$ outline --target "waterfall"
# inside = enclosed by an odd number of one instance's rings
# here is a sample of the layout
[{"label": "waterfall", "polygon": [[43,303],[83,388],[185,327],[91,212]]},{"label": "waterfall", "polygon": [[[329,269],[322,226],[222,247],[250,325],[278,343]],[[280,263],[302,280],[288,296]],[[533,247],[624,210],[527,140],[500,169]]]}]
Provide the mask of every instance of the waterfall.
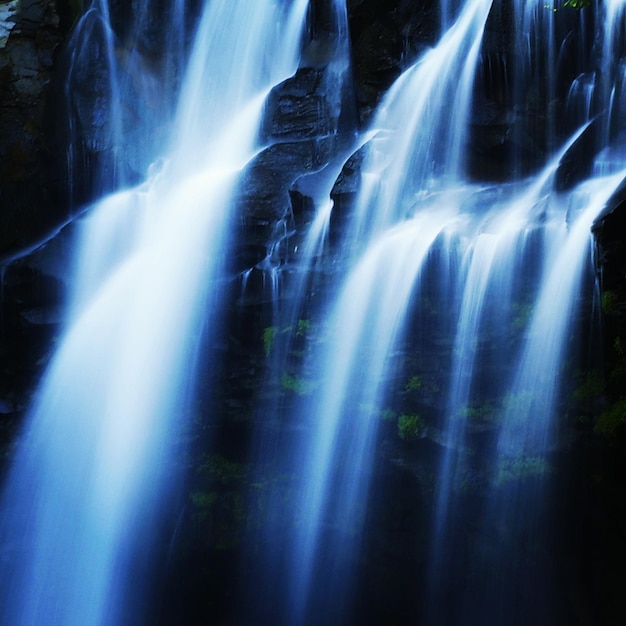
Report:
[{"label": "waterfall", "polygon": [[[28,416],[17,455],[2,498],[3,571],[2,576],[2,622],[9,624],[141,624],[148,611],[145,594],[156,581],[148,554],[161,540],[162,515],[176,498],[175,434],[189,415],[189,390],[193,384],[195,345],[203,335],[210,340],[220,320],[220,291],[216,286],[229,245],[229,209],[239,173],[254,154],[263,101],[271,87],[295,72],[308,2],[300,0],[284,8],[269,0],[250,3],[219,0],[205,3],[182,87],[171,146],[141,185],[119,191],[89,208],[80,224],[76,284],[66,330]],[[107,2],[102,0],[87,11],[82,24],[96,12],[105,35],[112,120],[120,123],[120,88]],[[86,49],[89,43],[80,38],[88,34],[79,24],[74,45]],[[120,142],[120,128],[112,128],[113,144]]]},{"label": "waterfall", "polygon": [[472,99],[473,80],[484,26],[491,5],[489,1],[468,3],[455,23],[442,37],[438,45],[427,52],[394,83],[379,110],[371,129],[377,133],[364,167],[364,183],[361,188],[356,213],[353,238],[357,241],[379,232],[412,211],[417,195],[441,186],[441,175],[453,186],[462,183],[465,174],[463,158],[465,147],[469,109]]},{"label": "waterfall", "polygon": [[[468,1],[435,47],[429,50],[392,85],[368,132],[361,185],[352,215],[341,233],[341,274],[315,322],[325,337],[312,347],[300,370],[304,401],[296,401],[286,420],[300,430],[275,446],[284,451],[283,468],[295,475],[295,494],[287,503],[273,500],[272,509],[281,522],[280,542],[270,542],[273,555],[263,573],[277,581],[281,592],[271,596],[277,624],[360,623],[368,607],[361,555],[376,542],[376,531],[367,525],[384,489],[374,479],[385,442],[386,420],[393,419],[401,439],[433,442],[440,448],[424,575],[415,574],[415,624],[549,623],[562,599],[543,554],[522,555],[521,535],[535,538],[543,520],[549,533],[544,504],[550,500],[551,455],[560,445],[559,409],[564,398],[561,380],[570,350],[568,335],[576,329],[576,306],[588,266],[591,225],[624,178],[623,164],[612,162],[612,176],[592,179],[557,197],[554,177],[568,151],[579,140],[590,117],[584,113],[575,120],[580,126],[537,177],[495,187],[472,184],[467,176],[466,143],[481,41],[492,2]],[[546,145],[554,151],[557,120],[548,109],[555,96],[557,53],[553,10],[538,2],[519,2],[515,10],[524,18],[517,49],[529,51],[514,62],[520,86],[532,68],[546,112]],[[480,554],[475,564],[459,538],[466,523],[504,534],[498,555]],[[411,344],[407,339],[425,328],[436,337],[453,332],[444,373],[434,375],[422,356],[433,346]],[[443,415],[417,400],[424,413],[393,413],[399,396],[416,390],[445,398]],[[479,511],[464,512],[468,492],[487,494]],[[411,348],[417,352],[415,369],[406,371]],[[533,561],[543,571],[533,583]],[[432,276],[441,283],[437,294],[432,291]],[[439,312],[435,317],[422,306],[426,302]],[[537,51],[546,71],[538,69]]]},{"label": "waterfall", "polygon": [[[353,609],[354,565],[363,530],[373,451],[386,392],[385,381],[393,376],[393,349],[402,334],[411,301],[434,243],[457,221],[460,200],[466,191],[453,188],[461,185],[464,130],[471,100],[473,73],[490,1],[470,2],[436,48],[430,51],[403,75],[391,89],[374,122],[368,155],[363,167],[364,184],[345,238],[349,247],[348,272],[323,320],[327,338],[305,366],[321,377],[314,401],[296,405],[292,419],[306,417],[313,425],[296,445],[299,481],[294,533],[287,539],[287,615],[284,624],[342,623]],[[436,184],[440,170],[449,175],[450,191]],[[454,124],[449,124],[448,101],[457,112]],[[433,189],[431,197],[421,198],[427,189]],[[443,145],[450,145],[449,151],[440,151]]]},{"label": "waterfall", "polygon": [[[416,626],[521,626],[572,623],[572,590],[562,578],[569,560],[553,546],[560,526],[558,502],[576,426],[574,387],[591,369],[580,338],[589,330],[593,297],[591,227],[622,193],[626,174],[624,107],[625,14],[622,0],[606,0],[581,9],[541,0],[439,0],[417,20],[403,1],[369,24],[350,24],[351,14],[365,22],[383,3],[336,0],[134,0],[128,4],[91,0],[78,21],[64,53],[68,173],[80,186],[83,172],[95,172],[89,191],[99,197],[69,221],[74,251],[62,332],[26,415],[0,498],[0,621],[10,626],[96,626],[218,623],[263,626]],[[383,41],[381,22],[402,30],[372,74],[357,61]],[[398,52],[400,35],[408,40],[424,27],[423,17],[437,40]],[[364,93],[377,80],[388,81],[372,112]],[[0,297],[9,266],[0,266]]]}]

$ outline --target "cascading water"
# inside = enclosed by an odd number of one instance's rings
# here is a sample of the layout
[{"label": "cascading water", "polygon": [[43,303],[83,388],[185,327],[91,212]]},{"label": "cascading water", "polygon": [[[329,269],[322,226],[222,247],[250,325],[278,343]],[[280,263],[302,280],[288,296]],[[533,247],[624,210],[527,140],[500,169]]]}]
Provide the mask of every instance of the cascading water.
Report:
[{"label": "cascading water", "polygon": [[[289,422],[301,424],[302,436],[288,439],[286,466],[297,476],[295,500],[276,505],[280,516],[292,518],[293,527],[273,549],[273,567],[284,567],[283,599],[272,596],[279,624],[363,623],[358,603],[365,605],[360,556],[374,533],[366,529],[372,494],[382,489],[370,483],[380,445],[381,415],[390,414],[403,368],[394,358],[409,327],[429,325],[420,300],[442,312],[431,321],[430,333],[442,334],[455,327],[446,374],[437,376],[445,400],[445,414],[401,414],[396,420],[401,438],[431,440],[441,446],[440,467],[433,486],[435,496],[422,589],[413,589],[416,624],[553,623],[563,598],[545,556],[524,555],[520,536],[536,538],[542,508],[549,499],[550,454],[559,446],[557,418],[564,391],[559,384],[568,351],[568,333],[575,329],[575,307],[588,256],[591,225],[624,178],[623,163],[612,162],[613,177],[592,180],[555,198],[555,175],[567,148],[536,179],[498,188],[481,188],[466,181],[468,121],[481,42],[491,2],[468,1],[440,42],[394,83],[373,124],[354,216],[341,234],[346,276],[318,323],[324,327],[325,338],[303,365],[302,376],[313,380],[307,401],[296,404]],[[546,143],[553,148],[557,132],[554,114],[556,48],[552,10],[537,2],[520,3],[515,10],[523,17],[529,52],[541,49],[541,62],[549,65],[544,74],[530,54],[512,70],[522,85],[530,68],[543,74],[536,79],[546,110]],[[460,538],[465,494],[477,489],[486,494],[481,510],[471,512],[472,522],[507,536],[498,555],[478,554],[475,564]],[[426,386],[420,376],[429,368],[417,357],[419,374],[409,377],[415,389]],[[435,295],[429,285],[429,275],[445,282]],[[590,120],[584,114],[575,120],[581,126]],[[545,519],[544,536],[551,528]]]},{"label": "cascading water", "polygon": [[[472,90],[472,77],[490,1],[470,3],[438,46],[411,68],[392,88],[375,121],[368,161],[363,166],[365,184],[345,238],[350,255],[345,265],[350,271],[323,320],[328,336],[304,368],[323,373],[315,401],[296,405],[293,419],[305,416],[315,425],[312,432],[306,431],[296,447],[297,496],[294,529],[279,552],[287,550],[285,558],[287,595],[279,621],[286,624],[342,623],[351,615],[355,582],[353,569],[362,534],[366,497],[370,487],[370,464],[387,380],[392,374],[391,352],[403,330],[409,304],[432,245],[449,225],[455,222],[463,192],[442,190],[435,178],[443,170],[453,183],[460,184],[462,146]],[[452,100],[459,110],[455,124],[449,125],[444,103]],[[420,199],[419,193],[435,186],[432,198]],[[450,144],[450,151],[441,151],[441,146]],[[400,221],[409,214],[414,218]]]},{"label": "cascading water", "polygon": [[[263,422],[263,416],[270,414],[278,421],[288,418],[289,409],[285,408],[279,394],[271,392],[277,386],[288,385],[295,370],[292,360],[293,353],[308,335],[307,303],[317,288],[318,273],[325,272],[322,261],[333,205],[330,193],[345,160],[365,140],[355,136],[354,115],[351,90],[351,67],[346,4],[344,0],[332,0],[317,4],[315,17],[319,30],[304,56],[331,55],[323,72],[329,85],[333,119],[337,118],[336,155],[320,169],[298,179],[294,184],[294,189],[313,200],[314,217],[306,232],[293,251],[288,252],[285,260],[279,250],[289,238],[280,236],[272,240],[266,258],[245,273],[244,298],[249,274],[254,270],[263,272],[264,284],[269,284],[272,307],[264,333],[265,351],[269,361],[265,383],[267,397],[258,399],[259,429],[256,434],[255,463],[260,467],[258,480],[263,481],[268,466],[277,465],[293,476],[289,430],[277,433]],[[259,533],[254,535],[247,550],[252,556],[246,568],[252,572],[242,585],[246,600],[242,614],[262,622],[292,624],[304,619],[306,600],[300,603],[300,594],[306,590],[292,587],[292,573],[281,535],[282,519],[292,514],[286,511],[283,495],[278,491],[268,499],[267,514],[262,515]],[[256,551],[263,545],[259,575]],[[285,601],[285,586],[290,588],[289,600]]]},{"label": "cascading water", "polygon": [[[215,288],[228,246],[229,212],[238,174],[253,155],[265,94],[296,70],[308,2],[300,0],[283,7],[271,1],[233,3],[219,0],[206,3],[195,39],[175,123],[173,148],[143,185],[120,192],[91,207],[81,225],[82,239],[77,258],[78,275],[67,329],[32,408],[2,501],[4,558],[2,580],[2,622],[8,624],[138,624],[149,613],[144,594],[152,585],[149,552],[159,540],[160,517],[176,493],[176,471],[163,471],[163,462],[175,468],[171,445],[177,422],[188,412],[189,389],[194,376],[193,349],[203,327],[209,338],[220,316],[219,290]],[[106,35],[113,119],[118,120],[119,81],[113,55],[114,35],[105,9],[97,17]],[[98,1],[82,20],[94,19],[92,14],[108,4]],[[116,128],[111,129],[114,143],[120,139]],[[156,10],[150,2],[143,11]]]},{"label": "cascading water", "polygon": [[[94,0],[76,26],[68,55],[69,171],[79,173],[82,154],[102,151],[104,187],[143,180],[101,199],[77,221],[78,243],[66,329],[28,416],[0,505],[0,616],[9,626],[169,623],[219,623],[297,626],[385,624],[473,626],[577,623],[553,555],[559,456],[569,443],[568,395],[578,374],[583,305],[590,300],[589,229],[626,177],[623,130],[624,3],[612,0],[594,4],[595,20],[573,9],[533,0],[518,0],[513,8],[491,0],[442,0],[438,5],[439,39],[394,81],[364,132],[356,133],[348,13],[343,0],[134,1],[111,25],[112,3]],[[476,183],[476,136],[483,93],[497,85],[513,119],[502,118],[507,132],[484,141],[501,145],[507,183]],[[519,25],[495,57],[483,57],[494,11]],[[179,450],[192,420],[203,430],[196,465]],[[235,388],[246,376],[254,377],[249,425]],[[95,96],[81,86],[91,65],[102,79]],[[194,591],[161,601],[154,589],[178,592],[193,579]],[[255,345],[238,369],[233,354],[246,340]],[[242,243],[236,231],[247,219],[253,224]],[[155,11],[164,11],[171,28],[155,23]],[[560,111],[555,104],[561,93],[570,94]],[[197,385],[217,396],[199,399]],[[353,2],[352,12],[378,3]],[[223,319],[249,306],[240,320]],[[198,558],[181,556],[190,544]],[[411,3],[398,3],[390,19]],[[199,361],[211,365],[198,377]]]},{"label": "cascading water", "polygon": [[[170,29],[159,28],[152,2],[135,2],[120,19],[119,8],[111,8],[108,0],[91,0],[78,20],[62,56],[62,63],[67,66],[64,84],[64,107],[68,112],[65,131],[59,132],[59,139],[67,144],[67,167],[71,185],[69,196],[70,202],[78,204],[84,203],[85,190],[81,178],[89,176],[93,196],[143,180],[154,160],[161,156],[174,126],[171,122],[191,38],[190,16],[192,12],[189,0],[167,0],[160,7],[163,22],[169,21]],[[85,162],[92,158],[97,159],[98,165],[92,173]],[[116,23],[112,23],[111,12],[116,12]]]}]

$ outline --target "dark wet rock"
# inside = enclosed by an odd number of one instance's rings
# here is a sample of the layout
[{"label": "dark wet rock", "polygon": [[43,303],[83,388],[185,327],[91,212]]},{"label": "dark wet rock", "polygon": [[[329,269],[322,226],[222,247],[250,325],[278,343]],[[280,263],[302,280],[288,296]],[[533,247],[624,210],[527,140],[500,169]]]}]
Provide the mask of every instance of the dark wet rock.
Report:
[{"label": "dark wet rock", "polygon": [[365,124],[371,117],[376,106],[385,92],[402,71],[416,60],[421,51],[436,42],[439,30],[439,12],[437,3],[430,0],[413,1],[409,0],[394,0],[384,3],[377,0],[350,0],[347,2],[352,44],[356,97],[361,123]]},{"label": "dark wet rock", "polygon": [[65,284],[47,271],[38,268],[33,258],[16,261],[5,269],[0,278],[0,457],[6,452],[25,409],[30,404],[36,381],[47,365],[52,349],[54,336],[59,332],[65,300]]},{"label": "dark wet rock", "polygon": [[591,174],[594,160],[597,156],[600,143],[599,133],[606,129],[607,116],[603,115],[593,120],[581,134],[575,142],[562,158],[555,176],[555,186],[558,191],[565,191],[570,189],[587,178]]},{"label": "dark wet rock", "polygon": [[3,3],[0,30],[0,255],[28,244],[31,239],[38,236],[59,219],[50,197],[45,171],[46,148],[44,122],[50,83],[53,77],[57,49],[65,35],[54,2],[30,1]]},{"label": "dark wet rock", "polygon": [[244,214],[255,219],[265,219],[269,220],[282,219],[286,214],[289,186],[302,174],[319,170],[328,163],[336,140],[335,135],[331,135],[304,141],[277,143],[262,151],[248,166],[243,176],[240,199]]},{"label": "dark wet rock", "polygon": [[361,167],[367,152],[367,147],[364,146],[351,155],[345,163],[332,189],[331,196],[335,199],[341,196],[355,194],[359,188],[361,180]]},{"label": "dark wet rock", "polygon": [[604,327],[604,354],[605,376],[608,400],[612,403],[618,402],[623,398],[626,387],[626,360],[623,346],[626,339],[626,241],[624,235],[626,231],[626,181],[624,181],[609,200],[604,210],[593,225],[593,231],[596,241],[596,269],[602,292],[602,308]]},{"label": "dark wet rock", "polygon": [[273,141],[308,138],[331,134],[337,131],[339,110],[333,107],[329,95],[337,92],[339,79],[334,73],[314,68],[301,68],[293,78],[288,79],[272,90],[267,100],[266,113],[261,132],[262,138],[266,141]]},{"label": "dark wet rock", "polygon": [[328,135],[306,140],[279,143],[269,146],[253,159],[244,172],[238,196],[235,201],[238,216],[237,221],[240,231],[238,249],[234,251],[233,268],[238,272],[252,267],[266,260],[269,262],[268,256],[278,255],[271,262],[279,262],[284,252],[281,247],[291,235],[292,204],[291,189],[295,181],[302,175],[320,170],[326,165],[331,157],[337,139],[335,135]]}]

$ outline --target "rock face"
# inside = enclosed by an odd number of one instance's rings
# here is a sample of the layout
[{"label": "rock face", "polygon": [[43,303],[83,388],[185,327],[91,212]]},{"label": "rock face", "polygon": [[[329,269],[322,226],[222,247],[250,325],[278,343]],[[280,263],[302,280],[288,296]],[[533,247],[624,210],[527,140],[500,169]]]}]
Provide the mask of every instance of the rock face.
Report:
[{"label": "rock face", "polygon": [[361,122],[365,123],[371,116],[382,95],[403,70],[411,64],[423,50],[435,43],[439,27],[439,12],[438,3],[427,0],[393,0],[384,3],[377,0],[349,0],[347,4],[350,22],[351,44],[353,50],[356,99]]},{"label": "rock face", "polygon": [[[82,42],[80,49],[65,47],[84,5],[79,0],[12,0],[0,2],[0,95],[0,158],[0,183],[2,207],[0,218],[0,257],[37,241],[44,232],[65,220],[72,211],[112,187],[140,180],[165,139],[165,126],[179,78],[178,62],[188,45],[200,2],[188,2],[185,17],[171,14],[170,2],[148,16],[135,2],[110,2],[113,33],[107,35],[95,13],[80,22]],[[364,127],[389,86],[439,36],[439,4],[430,0],[394,0],[383,3],[378,0],[348,0],[347,5],[353,76],[342,94],[332,87],[338,76],[327,67],[336,45],[328,35],[329,3],[319,0],[311,3],[310,42],[304,46],[302,66],[297,75],[274,90],[270,98],[264,131],[268,143],[315,141],[355,126]],[[516,35],[515,18],[508,2],[495,2],[485,34],[472,121],[470,174],[478,180],[502,180],[535,170],[555,144],[570,132],[566,115],[558,116],[558,126],[547,132],[544,110],[562,108],[572,77],[589,73],[590,40],[575,41],[570,32],[591,32],[592,20],[583,21],[579,12],[567,9],[556,14],[555,37],[562,42],[557,75],[548,77],[541,72],[529,73],[524,93],[514,93],[513,86],[520,77],[510,76],[511,58],[520,54],[523,41]],[[105,38],[113,36],[120,94],[111,94]],[[535,59],[540,62],[545,42],[535,41]],[[304,162],[302,172],[311,171]]]},{"label": "rock face", "polygon": [[55,72],[56,55],[69,27],[67,13],[59,9],[59,2],[39,0],[13,0],[0,3],[0,257],[30,244],[61,220],[62,211],[55,206],[48,187],[46,158],[47,152],[45,126],[50,82]]},{"label": "rock face", "polygon": [[[142,14],[134,3],[110,2],[116,58],[120,68],[121,104],[112,103],[104,47],[105,34],[97,17],[90,15],[80,22],[84,43],[71,54],[66,45],[84,5],[79,0],[0,2],[2,58],[0,62],[1,105],[0,110],[2,212],[0,218],[0,258],[36,243],[47,230],[66,221],[68,213],[113,186],[141,178],[160,140],[159,129],[173,102],[167,97],[175,92],[178,75],[172,57],[185,51],[199,2],[188,2],[187,22],[175,25],[183,33],[178,40],[173,32],[176,17],[163,10],[150,16]],[[295,77],[276,89],[270,98],[264,132],[270,143],[313,141],[336,134],[340,125],[347,127],[366,123],[384,91],[425,46],[434,42],[437,29],[437,12],[429,0],[417,3],[400,0],[388,3],[365,0],[348,2],[354,74],[349,90],[339,94],[332,86],[338,75],[326,67],[334,43],[327,38],[328,5],[322,1],[311,4],[311,39],[303,51],[303,66]],[[116,146],[111,125],[117,117],[124,143]],[[128,46],[130,27],[134,37],[132,53]],[[310,172],[311,165],[305,162],[301,172]],[[154,80],[154,88],[146,87],[145,80]],[[280,166],[286,157],[278,156]],[[118,156],[114,165],[112,151]],[[269,154],[261,158],[267,164]]]},{"label": "rock face", "polygon": [[[109,189],[139,179],[164,139],[163,117],[171,110],[178,77],[176,63],[185,53],[199,3],[193,0],[186,3],[188,10],[185,16],[173,16],[165,9],[146,16],[135,2],[109,2],[114,33],[108,32],[96,12],[89,11],[82,17],[89,4],[80,0],[1,0],[0,9],[0,260],[28,249],[64,223],[83,205]],[[113,37],[120,76],[116,78],[125,91],[112,94],[107,45],[107,37]],[[130,28],[136,30],[132,51],[125,43]],[[80,39],[80,47],[74,45],[73,38]],[[113,159],[113,151],[125,159]]]}]

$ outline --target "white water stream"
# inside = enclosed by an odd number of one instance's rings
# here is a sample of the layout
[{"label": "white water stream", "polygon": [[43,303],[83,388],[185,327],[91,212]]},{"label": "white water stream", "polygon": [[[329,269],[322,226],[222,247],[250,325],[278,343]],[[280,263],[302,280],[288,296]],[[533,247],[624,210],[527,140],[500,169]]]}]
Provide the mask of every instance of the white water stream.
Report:
[{"label": "white water stream", "polygon": [[[158,538],[159,518],[176,486],[170,449],[177,429],[187,416],[187,392],[194,379],[194,348],[203,327],[210,336],[212,324],[220,315],[219,289],[215,287],[229,243],[229,212],[238,174],[257,150],[256,139],[264,98],[272,86],[296,72],[308,0],[298,0],[283,8],[270,0],[253,3],[216,0],[206,3],[195,38],[174,124],[174,146],[143,184],[108,197],[89,209],[81,225],[82,241],[77,250],[77,275],[67,328],[29,414],[15,463],[2,498],[1,534],[8,549],[2,573],[2,623],[14,626],[140,624],[151,573],[149,563],[142,560]],[[89,11],[99,12],[110,48],[109,64],[114,64],[112,32],[108,27],[108,5],[102,0]],[[117,81],[110,88],[113,104],[119,96]]]},{"label": "white water stream", "polygon": [[[483,500],[476,522],[504,536],[513,529],[536,531],[535,506],[548,500],[550,455],[559,445],[559,414],[571,334],[576,330],[578,298],[589,266],[590,227],[626,174],[622,148],[607,129],[589,180],[557,193],[553,178],[570,143],[534,177],[505,184],[478,185],[469,181],[467,152],[476,73],[492,0],[467,0],[457,11],[454,1],[442,3],[442,37],[394,82],[368,130],[353,145],[366,146],[359,193],[333,252],[340,259],[317,317],[319,335],[302,350],[299,398],[291,402],[283,427],[286,440],[257,442],[261,464],[270,453],[292,481],[293,494],[275,489],[262,531],[261,576],[247,583],[246,599],[273,589],[266,610],[274,626],[347,625],[353,622],[364,548],[377,531],[368,527],[377,464],[385,453],[381,435],[391,414],[399,438],[426,441],[438,450],[437,471],[429,486],[432,505],[426,527],[414,530],[427,545],[422,588],[415,589],[416,623],[430,626],[515,624],[519,607],[543,620],[542,606],[522,607],[534,580],[517,580],[509,564],[518,556],[507,549],[457,575],[458,520],[464,518],[462,491],[479,481]],[[169,141],[144,182],[101,199],[82,219],[67,327],[30,411],[2,499],[0,617],[9,626],[105,626],[141,623],[152,580],[150,552],[160,538],[160,520],[179,485],[172,445],[182,421],[188,418],[198,340],[209,341],[222,312],[219,280],[232,243],[231,210],[240,172],[260,148],[257,137],[264,101],[271,88],[296,72],[309,0],[211,0],[204,3],[168,133]],[[288,288],[280,282],[282,268],[271,253],[255,269],[265,272],[271,285],[272,324],[292,330],[272,356],[267,388],[286,372],[302,312],[307,309],[312,272],[324,246],[334,208],[328,197],[341,164],[336,160],[307,189],[318,212],[309,225]],[[598,30],[602,64],[611,64],[611,72],[577,77],[571,92],[585,95],[581,126],[599,109],[611,116],[622,96],[623,63],[613,63],[624,4],[610,1]],[[521,0],[514,6],[530,51],[534,37],[544,38],[548,68],[540,90],[548,102],[553,96],[554,14],[542,2]],[[112,145],[124,144],[118,98],[121,88],[107,1],[97,0],[84,17],[103,29],[107,51]],[[349,73],[347,14],[343,2],[332,2],[338,39],[336,74]],[[424,415],[394,415],[399,396],[423,393]],[[402,344],[419,327],[427,346],[437,345],[437,365],[426,363],[421,345]],[[260,405],[273,419],[283,418],[283,396]],[[177,28],[184,28],[185,2],[174,0],[170,7]],[[554,140],[555,117],[547,102],[546,133]],[[536,60],[526,57],[515,60],[520,78]],[[138,12],[138,24],[147,24],[150,1]],[[280,311],[279,298],[292,298],[288,310]],[[183,37],[172,44],[182,59]],[[394,458],[392,464],[413,469],[408,461]],[[495,588],[497,599],[483,607]]]}]

